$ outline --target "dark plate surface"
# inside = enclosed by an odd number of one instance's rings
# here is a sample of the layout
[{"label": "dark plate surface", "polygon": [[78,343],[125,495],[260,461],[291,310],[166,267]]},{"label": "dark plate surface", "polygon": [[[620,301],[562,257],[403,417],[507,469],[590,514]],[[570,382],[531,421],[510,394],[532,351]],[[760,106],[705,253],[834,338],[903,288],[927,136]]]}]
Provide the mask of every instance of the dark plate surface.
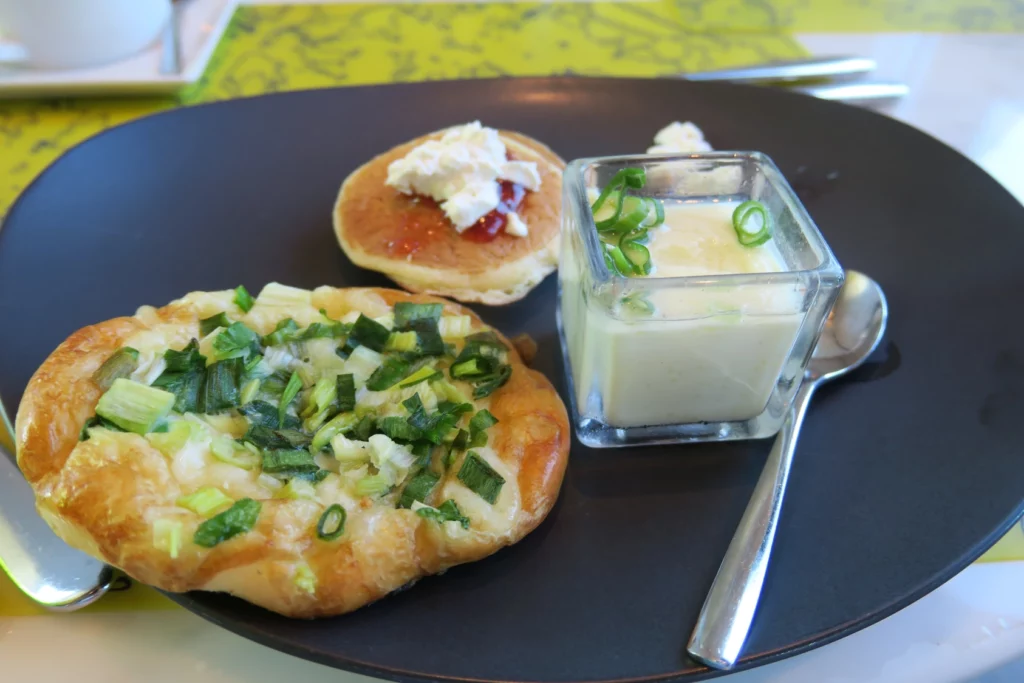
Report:
[{"label": "dark plate surface", "polygon": [[[383,277],[354,268],[335,245],[329,214],[340,182],[352,169],[391,146],[437,128],[477,118],[492,126],[519,130],[546,142],[565,158],[643,151],[659,128],[673,120],[694,120],[718,149],[763,149],[798,188],[842,264],[868,273],[883,285],[891,304],[890,335],[872,364],[815,398],[801,440],[765,592],[743,665],[761,663],[827,642],[890,614],[948,579],[997,539],[1021,511],[1024,477],[1018,425],[1024,412],[1024,318],[1018,312],[1024,284],[1024,208],[973,163],[918,131],[864,111],[766,89],[637,80],[538,79],[439,83],[292,93],[172,111],[111,130],[68,152],[21,196],[0,232],[0,395],[14,407],[35,367],[74,329],[197,290],[225,289],[243,283],[254,292],[271,279],[294,285],[386,285]],[[328,664],[395,679],[459,678],[511,681],[587,681],[708,675],[684,655],[684,645],[770,446],[766,442],[591,452],[575,443],[561,499],[548,520],[522,543],[480,563],[457,568],[346,617],[313,622],[290,621],[224,596],[196,594],[175,597],[187,608],[261,643]],[[531,333],[541,345],[536,366],[565,390],[554,322],[556,285],[552,276],[524,300],[508,307],[477,309],[506,334]]]}]

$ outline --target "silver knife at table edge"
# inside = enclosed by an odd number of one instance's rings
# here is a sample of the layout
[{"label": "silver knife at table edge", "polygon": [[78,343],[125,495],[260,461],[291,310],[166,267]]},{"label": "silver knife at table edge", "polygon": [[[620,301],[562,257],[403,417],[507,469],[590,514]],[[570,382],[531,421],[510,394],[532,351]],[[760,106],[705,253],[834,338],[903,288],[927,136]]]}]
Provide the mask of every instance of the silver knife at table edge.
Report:
[{"label": "silver knife at table edge", "polygon": [[54,533],[36,511],[34,493],[17,466],[14,458],[0,445],[0,566],[20,590],[44,607],[56,611],[71,611],[86,606],[105,594],[114,577],[112,568],[80,551],[71,548]]},{"label": "silver knife at table edge", "polygon": [[[873,60],[859,57],[821,57],[796,60],[771,62],[757,65],[682,74],[681,79],[692,81],[723,81],[756,85],[785,85],[791,90],[823,99],[848,102],[867,102],[897,99],[908,94],[909,89],[905,84],[893,82],[848,82],[874,70],[877,65]],[[827,79],[840,82],[800,85],[801,81]]]}]

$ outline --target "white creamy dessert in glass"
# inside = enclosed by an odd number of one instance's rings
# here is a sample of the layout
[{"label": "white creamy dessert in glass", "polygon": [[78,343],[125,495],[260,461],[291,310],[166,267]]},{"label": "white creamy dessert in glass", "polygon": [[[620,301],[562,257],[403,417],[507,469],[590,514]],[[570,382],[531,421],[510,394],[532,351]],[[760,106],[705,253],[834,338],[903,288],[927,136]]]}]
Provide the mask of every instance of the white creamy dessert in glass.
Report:
[{"label": "white creamy dessert in glass", "polygon": [[[804,208],[770,159],[758,153],[713,153],[672,157],[644,156],[581,160],[569,164],[564,183],[559,322],[578,438],[587,446],[603,446],[766,437],[777,432],[842,281],[842,270]],[[614,192],[593,212],[594,200],[622,168],[643,179],[643,185]]]}]

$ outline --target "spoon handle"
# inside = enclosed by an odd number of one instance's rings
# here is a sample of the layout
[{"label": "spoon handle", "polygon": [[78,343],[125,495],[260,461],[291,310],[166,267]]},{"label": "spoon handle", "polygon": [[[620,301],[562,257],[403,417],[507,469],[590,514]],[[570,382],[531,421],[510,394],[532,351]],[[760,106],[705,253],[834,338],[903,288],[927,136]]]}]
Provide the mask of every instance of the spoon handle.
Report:
[{"label": "spoon handle", "polygon": [[56,611],[71,611],[85,606],[103,595],[113,578],[111,569],[99,561],[65,544],[36,512],[34,495],[11,456],[0,445],[0,559],[0,573],[5,571],[16,585],[31,598],[47,608]]},{"label": "spoon handle", "polygon": [[766,574],[799,433],[808,404],[816,385],[812,379],[802,384],[778,435],[746,509],[721,564],[704,604],[687,648],[693,658],[715,669],[731,669],[737,661],[750,630]]}]

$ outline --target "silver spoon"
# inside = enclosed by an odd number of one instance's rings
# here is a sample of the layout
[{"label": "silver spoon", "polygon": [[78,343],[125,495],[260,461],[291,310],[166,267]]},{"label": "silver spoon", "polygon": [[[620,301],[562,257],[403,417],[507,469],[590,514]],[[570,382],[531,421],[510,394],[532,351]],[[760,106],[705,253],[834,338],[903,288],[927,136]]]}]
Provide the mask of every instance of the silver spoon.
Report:
[{"label": "silver spoon", "polygon": [[855,271],[847,271],[844,285],[815,349],[791,408],[778,435],[746,509],[717,573],[687,647],[689,655],[714,669],[731,669],[737,661],[750,630],[766,574],[799,433],[811,396],[821,384],[839,377],[858,367],[876,349],[885,331],[888,314],[887,302],[879,285],[866,275]]},{"label": "silver spoon", "polygon": [[[65,544],[36,512],[34,494],[10,455],[0,445],[0,552],[0,567],[25,594],[46,608],[57,611],[71,611],[86,606],[103,595],[113,580],[113,571],[109,566]],[[0,416],[0,430],[4,427]]]}]

